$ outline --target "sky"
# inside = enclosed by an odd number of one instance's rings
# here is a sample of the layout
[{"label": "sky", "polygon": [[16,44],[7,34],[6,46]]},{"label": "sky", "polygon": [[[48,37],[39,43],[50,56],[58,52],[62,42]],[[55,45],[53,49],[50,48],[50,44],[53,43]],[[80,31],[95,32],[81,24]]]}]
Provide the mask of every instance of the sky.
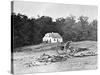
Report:
[{"label": "sky", "polygon": [[14,1],[13,10],[15,13],[20,13],[26,15],[30,18],[34,17],[37,18],[37,15],[44,16],[49,16],[53,18],[54,21],[56,19],[62,17],[66,18],[66,17],[71,15],[76,16],[77,19],[79,16],[85,16],[89,17],[89,21],[91,21],[95,19],[97,19],[98,14],[98,10],[97,6],[80,5],[70,4],[64,4],[54,3],[40,2],[36,2],[22,1]]}]

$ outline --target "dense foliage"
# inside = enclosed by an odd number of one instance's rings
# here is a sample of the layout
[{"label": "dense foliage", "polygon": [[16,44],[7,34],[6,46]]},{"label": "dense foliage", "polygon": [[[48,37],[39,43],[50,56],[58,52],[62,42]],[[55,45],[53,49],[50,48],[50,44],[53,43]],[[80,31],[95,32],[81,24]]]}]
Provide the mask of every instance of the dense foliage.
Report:
[{"label": "dense foliage", "polygon": [[63,37],[64,41],[65,42],[69,40],[76,41],[90,40],[97,41],[97,20],[94,20],[90,22],[88,21],[88,17],[84,16],[80,16],[77,20],[75,17],[76,16],[68,16],[65,18],[59,18],[55,20],[57,21],[53,21],[52,18],[53,17],[45,16],[38,16],[38,18],[29,18],[25,15],[12,13],[11,16],[11,22],[13,29],[12,27],[13,37],[13,42],[14,48],[30,45],[32,45],[42,43],[42,39],[45,34],[49,32],[56,32],[58,33]]}]

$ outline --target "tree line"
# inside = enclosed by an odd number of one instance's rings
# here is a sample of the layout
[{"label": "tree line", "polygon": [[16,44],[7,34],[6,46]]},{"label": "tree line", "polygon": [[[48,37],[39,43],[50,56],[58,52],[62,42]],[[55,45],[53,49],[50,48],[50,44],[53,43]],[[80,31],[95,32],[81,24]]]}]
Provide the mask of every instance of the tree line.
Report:
[{"label": "tree line", "polygon": [[38,18],[29,18],[25,15],[18,13],[19,14],[13,13],[11,15],[11,24],[13,28],[12,27],[13,37],[13,43],[14,47],[13,48],[21,47],[29,45],[33,45],[37,44],[42,43],[42,39],[46,33],[51,32],[55,32],[60,34],[63,38],[64,42],[72,40],[70,41],[81,41],[88,40],[97,41],[97,21],[95,18],[94,20],[90,22],[88,21],[89,17],[85,16],[80,16],[80,17],[76,19],[75,16],[67,16],[66,18],[60,17],[62,18],[58,18],[54,21],[53,22],[53,18],[48,16],[38,16]]}]

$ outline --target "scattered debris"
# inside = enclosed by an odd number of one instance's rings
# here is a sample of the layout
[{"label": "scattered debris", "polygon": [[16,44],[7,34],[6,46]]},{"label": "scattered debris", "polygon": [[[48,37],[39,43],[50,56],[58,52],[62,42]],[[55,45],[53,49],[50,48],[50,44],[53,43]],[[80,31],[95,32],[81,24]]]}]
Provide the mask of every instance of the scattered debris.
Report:
[{"label": "scattered debris", "polygon": [[[26,63],[23,64],[27,67],[31,67],[36,66],[45,65],[57,62],[65,61],[69,58],[74,57],[87,56],[92,56],[97,55],[96,51],[94,51],[89,48],[77,48],[70,46],[71,41],[67,42],[64,46],[62,45],[58,47],[61,48],[56,50],[58,54],[59,55],[49,55],[45,53],[44,53],[37,58],[36,59],[33,55],[33,57],[29,57],[28,60],[31,60]],[[25,61],[27,58],[27,57],[24,58],[25,60],[21,59],[18,61]]]},{"label": "scattered debris", "polygon": [[67,60],[67,57],[65,56],[60,56],[58,55],[54,56],[56,55],[51,56],[47,54],[43,53],[40,57],[35,60],[25,63],[24,65],[27,67],[37,66],[50,64],[55,62],[59,62]]}]

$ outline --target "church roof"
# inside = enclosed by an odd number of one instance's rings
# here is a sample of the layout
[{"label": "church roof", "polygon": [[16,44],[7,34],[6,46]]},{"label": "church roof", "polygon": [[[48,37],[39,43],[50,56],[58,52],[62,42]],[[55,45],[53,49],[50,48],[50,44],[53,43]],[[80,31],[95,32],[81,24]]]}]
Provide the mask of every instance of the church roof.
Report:
[{"label": "church roof", "polygon": [[53,33],[47,33],[46,35],[50,36],[48,37],[57,38],[62,38],[59,33],[55,33],[51,32]]}]

